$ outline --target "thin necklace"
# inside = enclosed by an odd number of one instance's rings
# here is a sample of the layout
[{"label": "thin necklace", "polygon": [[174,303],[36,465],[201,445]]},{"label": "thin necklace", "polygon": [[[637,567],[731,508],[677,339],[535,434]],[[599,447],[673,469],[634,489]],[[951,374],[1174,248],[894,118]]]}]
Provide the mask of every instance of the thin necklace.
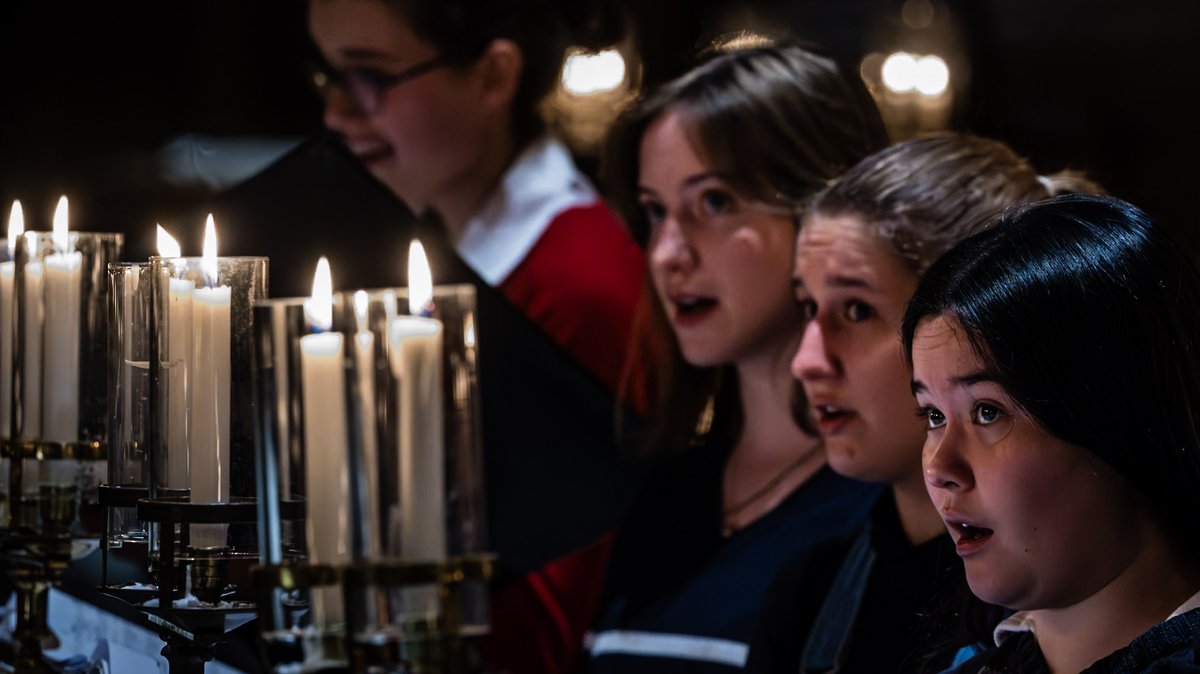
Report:
[{"label": "thin necklace", "polygon": [[809,459],[809,455],[803,455],[782,469],[751,494],[739,502],[722,510],[722,533],[726,538],[742,527],[735,526],[731,521],[734,516],[772,492],[789,476]]}]

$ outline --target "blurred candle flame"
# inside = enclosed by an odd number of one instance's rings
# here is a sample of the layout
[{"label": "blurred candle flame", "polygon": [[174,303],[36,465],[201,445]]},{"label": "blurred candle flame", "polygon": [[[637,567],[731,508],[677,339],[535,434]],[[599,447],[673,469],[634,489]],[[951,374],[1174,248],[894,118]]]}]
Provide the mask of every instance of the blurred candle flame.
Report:
[{"label": "blurred candle flame", "polygon": [[217,285],[219,273],[217,254],[217,242],[214,219],[211,213],[207,216],[200,268],[208,287],[213,287]]},{"label": "blurred candle flame", "polygon": [[15,249],[18,240],[25,232],[23,210],[19,200],[14,200],[9,219],[7,237],[9,256],[15,255]]},{"label": "blurred candle flame", "polygon": [[413,240],[410,245],[408,260],[408,290],[409,310],[411,315],[428,315],[433,296],[433,287],[430,267],[422,244],[417,240]]},{"label": "blurred candle flame", "polygon": [[307,320],[319,331],[329,331],[332,327],[332,285],[330,265],[326,257],[322,256],[318,262],[314,276],[312,296],[304,302],[304,313]]},{"label": "blurred candle flame", "polygon": [[56,253],[65,253],[69,252],[68,216],[69,211],[67,198],[65,195],[60,197],[54,213],[52,235],[53,246]]},{"label": "blurred candle flame", "polygon": [[181,248],[177,240],[168,233],[161,225],[156,223],[157,233],[156,242],[159,255],[165,258],[177,258],[181,257]]}]

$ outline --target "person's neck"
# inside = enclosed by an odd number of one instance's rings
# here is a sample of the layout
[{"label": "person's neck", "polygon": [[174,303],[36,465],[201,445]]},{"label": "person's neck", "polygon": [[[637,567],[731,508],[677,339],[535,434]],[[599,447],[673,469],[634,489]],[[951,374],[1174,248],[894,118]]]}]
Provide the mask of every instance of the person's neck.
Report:
[{"label": "person's neck", "polygon": [[520,151],[515,139],[511,133],[495,133],[489,135],[487,144],[477,155],[477,161],[468,166],[455,178],[429,200],[429,207],[436,212],[451,242],[459,242],[468,223],[483,207]]},{"label": "person's neck", "polygon": [[735,364],[743,423],[740,435],[730,457],[729,469],[751,472],[768,471],[793,464],[803,456],[809,456],[812,460],[794,470],[794,479],[789,481],[798,484],[824,465],[823,453],[819,451],[819,439],[805,433],[797,424],[793,414],[792,401],[795,385],[787,366],[789,349],[784,348],[781,355],[767,355]]},{"label": "person's neck", "polygon": [[892,484],[892,493],[901,525],[908,540],[914,545],[919,545],[947,532],[943,520],[933,504],[925,487],[923,474],[919,467],[917,471]]},{"label": "person's neck", "polygon": [[1084,600],[1066,608],[1029,611],[1038,645],[1052,674],[1074,674],[1130,643],[1134,639],[1162,621],[1200,589],[1200,570],[1174,553],[1166,543],[1146,545],[1129,566],[1099,591]]}]

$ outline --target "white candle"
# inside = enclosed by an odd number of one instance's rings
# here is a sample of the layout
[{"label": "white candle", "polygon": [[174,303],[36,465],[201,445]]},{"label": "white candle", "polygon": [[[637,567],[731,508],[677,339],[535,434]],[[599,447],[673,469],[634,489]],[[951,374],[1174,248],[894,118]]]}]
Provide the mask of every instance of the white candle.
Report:
[{"label": "white candle", "polygon": [[[399,383],[397,418],[399,423],[400,556],[407,561],[444,561],[447,553],[446,537],[442,373],[443,327],[440,321],[420,316],[401,316],[392,320],[389,328],[390,366]],[[433,296],[428,267],[419,243],[415,243],[410,255],[410,308],[414,314],[424,312]]]},{"label": "white candle", "polygon": [[[300,339],[307,508],[307,533],[309,562],[315,564],[343,564],[351,561],[351,533],[350,456],[347,442],[348,420],[345,397],[344,346],[341,333],[308,334]],[[323,256],[319,264],[312,298],[305,303],[305,315],[318,330],[328,330],[331,326],[332,297],[328,263]],[[314,624],[330,626],[344,621],[339,589],[323,587],[313,592]]]},{"label": "white candle", "polygon": [[22,391],[22,419],[20,431],[23,439],[38,439],[41,434],[42,333],[44,304],[43,299],[43,263],[30,261],[24,265],[24,315]]},{"label": "white candle", "polygon": [[363,527],[366,531],[367,554],[375,558],[383,552],[380,547],[381,531],[379,483],[375,409],[375,374],[374,361],[375,335],[367,328],[367,317],[369,300],[366,292],[361,290],[354,294],[354,304],[357,322],[357,330],[355,334],[355,362],[356,382],[360,404],[360,429],[362,453],[360,462],[366,477],[367,489]]},{"label": "white candle", "polygon": [[168,279],[168,311],[166,369],[168,405],[167,416],[167,487],[173,489],[187,489],[189,485],[189,443],[188,414],[191,407],[188,382],[193,348],[193,283],[188,279]]},{"label": "white candle", "polygon": [[[189,439],[188,418],[190,407],[190,389],[188,382],[192,352],[193,281],[179,278],[168,278],[167,348],[162,360],[167,382],[167,469],[166,486],[171,489],[189,489]],[[159,255],[164,258],[180,258],[181,252],[179,244],[161,225],[156,225],[156,236]]]},{"label": "white candle", "polygon": [[[66,196],[60,198],[54,217],[53,242],[54,252],[44,258],[44,307],[42,409],[42,440],[64,444],[78,441],[78,427],[80,332],[82,277],[82,253],[71,251],[68,229],[68,208]],[[58,484],[74,484],[78,466],[76,460],[54,460],[43,463],[43,482]]]},{"label": "white candle", "polygon": [[[191,497],[192,502],[227,502],[230,497],[230,438],[229,411],[231,384],[231,328],[230,324],[231,290],[229,286],[195,288],[193,295],[192,333],[193,345],[189,376],[191,385],[190,448],[189,458]],[[191,526],[191,545],[195,547],[226,546],[228,524],[203,524]],[[209,284],[218,283],[215,229],[210,215],[206,231],[202,268]]]},{"label": "white candle", "polygon": [[[13,373],[13,339],[15,308],[14,283],[15,271],[15,255],[17,240],[24,232],[23,210],[19,201],[14,201],[10,216],[7,237],[9,261],[0,263],[0,437],[9,439],[12,435]],[[0,485],[0,489],[7,489],[6,485]]]}]

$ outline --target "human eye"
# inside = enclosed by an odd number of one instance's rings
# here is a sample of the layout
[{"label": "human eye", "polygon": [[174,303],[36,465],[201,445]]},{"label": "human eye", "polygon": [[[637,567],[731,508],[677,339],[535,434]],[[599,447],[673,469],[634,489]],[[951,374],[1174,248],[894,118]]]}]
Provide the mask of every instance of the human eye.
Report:
[{"label": "human eye", "polygon": [[844,311],[846,320],[853,323],[865,321],[877,315],[876,310],[870,305],[859,300],[850,300],[845,303],[845,307]]},{"label": "human eye", "polygon": [[945,425],[946,421],[945,415],[938,409],[930,405],[923,405],[918,408],[917,412],[917,416],[926,420],[928,430],[933,430],[941,427]]},{"label": "human eye", "polygon": [[346,70],[346,77],[351,80],[360,82],[370,88],[376,90],[387,88],[391,83],[395,76],[372,67],[356,67]]},{"label": "human eye", "polygon": [[640,201],[639,205],[647,222],[652,228],[658,226],[666,218],[666,209],[662,204],[654,200],[644,199]]},{"label": "human eye", "polygon": [[803,320],[807,322],[815,319],[817,312],[817,303],[810,297],[797,296],[796,300],[796,304],[800,311]]},{"label": "human eye", "polygon": [[994,404],[986,402],[978,402],[972,410],[972,416],[974,423],[983,426],[994,424],[1004,416],[1004,412],[1001,408]]},{"label": "human eye", "polygon": [[734,210],[736,202],[734,196],[728,190],[717,188],[709,188],[700,193],[699,200],[699,204],[702,212],[706,215],[718,215],[728,213]]}]

